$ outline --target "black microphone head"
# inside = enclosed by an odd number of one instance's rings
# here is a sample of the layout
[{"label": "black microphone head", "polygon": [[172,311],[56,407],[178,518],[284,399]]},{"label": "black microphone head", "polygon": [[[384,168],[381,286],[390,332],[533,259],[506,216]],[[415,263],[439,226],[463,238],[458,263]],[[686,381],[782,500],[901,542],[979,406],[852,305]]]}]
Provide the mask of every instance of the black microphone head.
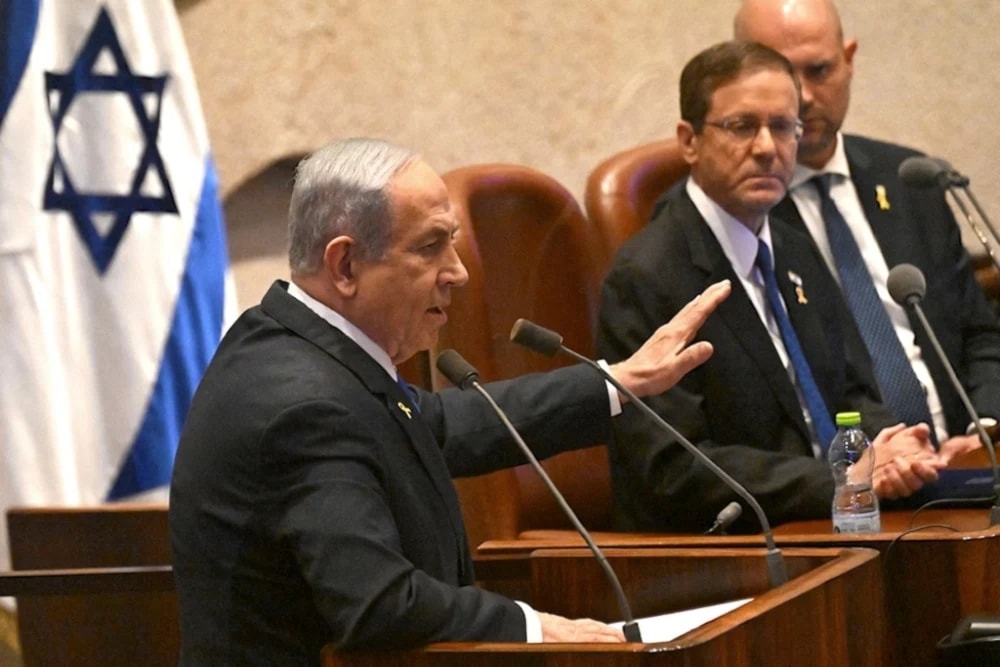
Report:
[{"label": "black microphone head", "polygon": [[950,165],[945,161],[924,156],[914,156],[905,159],[900,165],[898,171],[901,180],[908,186],[919,188],[946,187],[949,181],[948,175],[951,170]]},{"label": "black microphone head", "polygon": [[437,369],[454,385],[464,390],[470,387],[474,382],[478,382],[479,378],[478,374],[474,367],[462,357],[459,353],[452,349],[446,349],[439,354],[436,363]]},{"label": "black microphone head", "polygon": [[913,265],[904,263],[893,267],[889,273],[887,283],[888,290],[894,301],[904,306],[908,304],[921,301],[926,293],[926,280],[920,269]]},{"label": "black microphone head", "polygon": [[547,356],[553,356],[561,350],[563,338],[558,333],[540,326],[528,320],[521,318],[516,321],[509,336],[511,341]]}]

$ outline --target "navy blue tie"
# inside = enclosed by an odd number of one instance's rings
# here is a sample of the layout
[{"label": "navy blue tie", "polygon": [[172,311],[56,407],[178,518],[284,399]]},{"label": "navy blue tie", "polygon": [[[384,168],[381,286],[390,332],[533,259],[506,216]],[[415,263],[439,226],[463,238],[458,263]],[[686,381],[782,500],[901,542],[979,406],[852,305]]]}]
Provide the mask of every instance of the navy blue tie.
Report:
[{"label": "navy blue tie", "polygon": [[786,312],[776,281],[770,252],[763,240],[759,240],[756,265],[763,276],[767,301],[780,330],[781,337],[795,373],[800,391],[824,456],[836,432],[832,419],[814,378],[807,359],[804,354],[793,326]]},{"label": "navy blue tie", "polygon": [[884,401],[900,420],[910,425],[920,422],[933,426],[924,390],[917,378],[881,301],[857,244],[844,218],[829,195],[831,173],[813,178],[819,193],[822,213],[832,254],[846,298],[871,358],[876,378]]},{"label": "navy blue tie", "polygon": [[412,407],[419,413],[420,411],[419,405],[417,399],[417,395],[415,391],[402,377],[397,374],[397,383],[403,391]]}]

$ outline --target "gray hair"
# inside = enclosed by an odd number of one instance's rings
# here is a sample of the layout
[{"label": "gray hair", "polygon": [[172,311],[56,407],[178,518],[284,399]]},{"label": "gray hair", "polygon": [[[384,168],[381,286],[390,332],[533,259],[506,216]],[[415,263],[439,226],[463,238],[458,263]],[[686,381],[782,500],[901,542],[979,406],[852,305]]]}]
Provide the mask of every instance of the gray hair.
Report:
[{"label": "gray hair", "polygon": [[394,176],[418,157],[414,151],[377,139],[352,138],[323,147],[301,161],[297,167],[289,211],[289,264],[293,272],[308,274],[320,270],[327,242],[343,234],[354,239],[358,260],[371,261],[383,257],[390,243],[392,231],[392,213],[386,187]]}]

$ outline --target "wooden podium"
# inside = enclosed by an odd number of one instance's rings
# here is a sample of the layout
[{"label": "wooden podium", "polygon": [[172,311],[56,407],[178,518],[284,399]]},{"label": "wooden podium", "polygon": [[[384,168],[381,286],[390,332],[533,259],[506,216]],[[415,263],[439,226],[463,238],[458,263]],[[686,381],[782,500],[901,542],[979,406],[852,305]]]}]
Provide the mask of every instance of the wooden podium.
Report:
[{"label": "wooden podium", "polygon": [[99,665],[103,667],[176,666],[180,652],[179,610],[172,573],[166,506],[117,504],[94,507],[10,508],[6,514],[13,570],[0,573],[0,595],[17,596],[20,646],[25,667],[73,665]]},{"label": "wooden podium", "polygon": [[[912,512],[883,512],[881,534],[849,536],[833,534],[829,520],[793,522],[775,529],[775,540],[782,549],[813,547],[865,547],[878,550],[885,597],[879,614],[885,618],[888,664],[931,666],[936,663],[935,643],[951,631],[959,620],[976,612],[1000,612],[1000,526],[989,527],[989,509],[922,510],[911,527]],[[531,578],[529,556],[535,549],[583,546],[583,539],[563,533],[561,537],[486,542],[479,547],[476,568],[485,587],[515,596],[523,595]],[[762,536],[707,536],[603,533],[596,539],[601,548],[657,549],[727,548],[761,546]],[[927,527],[904,535],[904,531],[916,526]]]},{"label": "wooden podium", "polygon": [[[669,642],[610,644],[440,643],[416,650],[347,652],[339,653],[330,645],[323,650],[322,664],[327,667],[360,667],[391,665],[551,666],[564,665],[712,665],[743,666],[807,664],[821,666],[885,665],[881,580],[876,551],[868,549],[788,549],[785,554],[791,581],[774,589],[769,585],[763,549],[714,549],[642,548],[605,550],[605,554],[618,575],[636,618],[750,597],[754,600]],[[613,591],[598,564],[588,549],[535,550],[524,559],[530,572],[531,603],[535,608],[571,617],[591,617],[609,621],[622,618]],[[854,618],[865,618],[866,623],[854,625]]]}]

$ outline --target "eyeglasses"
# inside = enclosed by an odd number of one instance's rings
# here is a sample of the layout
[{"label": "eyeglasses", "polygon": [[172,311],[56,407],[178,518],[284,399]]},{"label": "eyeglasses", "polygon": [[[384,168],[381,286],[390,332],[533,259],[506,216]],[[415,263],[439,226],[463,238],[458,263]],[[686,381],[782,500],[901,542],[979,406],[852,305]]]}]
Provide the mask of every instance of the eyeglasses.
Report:
[{"label": "eyeglasses", "polygon": [[[765,124],[759,118],[751,116],[745,116],[725,119],[721,121],[703,121],[704,125],[720,128],[727,132],[736,140],[741,143],[749,143],[757,137],[761,129]],[[801,139],[803,132],[803,125],[800,120],[787,118],[774,118],[765,122],[773,141],[787,143]]]}]

